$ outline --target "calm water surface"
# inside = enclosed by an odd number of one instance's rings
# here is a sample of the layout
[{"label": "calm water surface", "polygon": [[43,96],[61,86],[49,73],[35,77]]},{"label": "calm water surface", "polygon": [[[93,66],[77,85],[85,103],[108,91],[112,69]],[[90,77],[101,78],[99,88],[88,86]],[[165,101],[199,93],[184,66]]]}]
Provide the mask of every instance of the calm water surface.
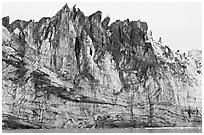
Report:
[{"label": "calm water surface", "polygon": [[200,127],[186,127],[184,128],[120,128],[102,129],[33,129],[11,130],[2,130],[3,133],[88,133],[86,132],[91,133],[202,133],[202,128]]}]

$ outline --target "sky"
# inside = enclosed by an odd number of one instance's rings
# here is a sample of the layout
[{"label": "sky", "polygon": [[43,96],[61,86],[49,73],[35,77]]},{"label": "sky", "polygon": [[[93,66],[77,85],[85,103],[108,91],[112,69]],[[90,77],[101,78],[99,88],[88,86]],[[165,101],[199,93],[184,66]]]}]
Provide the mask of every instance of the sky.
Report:
[{"label": "sky", "polygon": [[[111,18],[111,22],[114,22],[116,20],[126,20],[126,19],[138,21],[139,20],[147,22],[150,31],[152,30],[154,40],[158,41],[159,37],[161,37],[164,44],[169,46],[173,50],[180,50],[181,52],[185,52],[192,49],[202,49],[202,4],[198,2],[197,3],[187,2],[175,2],[171,3],[165,2],[164,3],[158,2],[124,2],[111,3],[87,2],[70,2],[66,4],[71,8],[76,4],[76,7],[80,9],[87,16],[99,10],[102,11],[102,18],[108,16]],[[2,17],[6,16],[10,16],[10,22],[11,22],[17,19],[29,21],[31,19],[38,21],[43,17],[51,17],[55,15],[65,4],[65,2],[57,3],[50,2],[48,3],[44,3],[40,2],[36,3],[17,3],[11,2],[13,3],[2,3]]]}]

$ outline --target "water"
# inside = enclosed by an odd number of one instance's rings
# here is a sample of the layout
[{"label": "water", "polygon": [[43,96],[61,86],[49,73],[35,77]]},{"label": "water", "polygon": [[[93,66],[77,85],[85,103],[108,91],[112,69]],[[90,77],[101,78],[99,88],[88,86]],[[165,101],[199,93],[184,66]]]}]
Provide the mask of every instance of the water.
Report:
[{"label": "water", "polygon": [[93,129],[28,129],[6,130],[2,130],[3,133],[202,133],[202,127],[185,127],[177,128],[173,127],[175,128],[117,128]]}]

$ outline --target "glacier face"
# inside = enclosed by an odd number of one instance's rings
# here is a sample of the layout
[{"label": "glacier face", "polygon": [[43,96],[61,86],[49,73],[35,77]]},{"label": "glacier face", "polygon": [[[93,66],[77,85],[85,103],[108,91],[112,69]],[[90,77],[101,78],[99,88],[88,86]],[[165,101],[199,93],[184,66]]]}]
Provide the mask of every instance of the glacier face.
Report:
[{"label": "glacier face", "polygon": [[3,17],[2,22],[2,115],[3,128],[78,128],[123,127],[186,126],[199,126],[202,122],[202,73],[201,69],[202,65],[202,51],[198,50],[192,50],[184,54],[172,51],[169,47],[164,45],[160,42],[156,42],[153,38],[151,32],[148,33],[148,26],[146,22],[125,20],[123,21],[118,20],[109,25],[110,18],[106,17],[103,21],[101,20],[102,12],[98,11],[89,16],[85,16],[83,12],[78,9],[69,8],[66,4],[54,17],[43,18],[38,22],[17,20],[9,24],[9,17]]}]

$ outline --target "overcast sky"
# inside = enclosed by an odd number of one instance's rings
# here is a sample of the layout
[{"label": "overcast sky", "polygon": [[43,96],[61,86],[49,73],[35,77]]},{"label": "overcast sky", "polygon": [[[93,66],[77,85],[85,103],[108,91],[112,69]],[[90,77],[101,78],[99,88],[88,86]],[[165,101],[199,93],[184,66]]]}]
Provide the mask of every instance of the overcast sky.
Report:
[{"label": "overcast sky", "polygon": [[[179,2],[171,3],[151,3],[147,2],[143,3],[133,3],[129,2],[125,3],[82,3],[77,2],[73,3],[68,3],[68,7],[73,7],[74,4],[78,5],[76,7],[80,9],[86,15],[90,15],[98,10],[102,11],[102,19],[108,15],[111,19],[111,23],[117,19],[124,20],[128,18],[131,20],[137,20],[146,21],[149,27],[149,30],[152,30],[154,39],[158,40],[161,35],[162,39],[162,42],[167,45],[174,50],[178,50],[185,51],[196,48],[201,50],[202,46],[202,10],[201,3],[177,3]],[[10,20],[11,22],[17,19],[25,20],[29,21],[31,19],[38,21],[43,17],[50,17],[55,15],[57,11],[61,9],[65,3],[2,3],[2,12],[3,16],[10,16]]]}]

